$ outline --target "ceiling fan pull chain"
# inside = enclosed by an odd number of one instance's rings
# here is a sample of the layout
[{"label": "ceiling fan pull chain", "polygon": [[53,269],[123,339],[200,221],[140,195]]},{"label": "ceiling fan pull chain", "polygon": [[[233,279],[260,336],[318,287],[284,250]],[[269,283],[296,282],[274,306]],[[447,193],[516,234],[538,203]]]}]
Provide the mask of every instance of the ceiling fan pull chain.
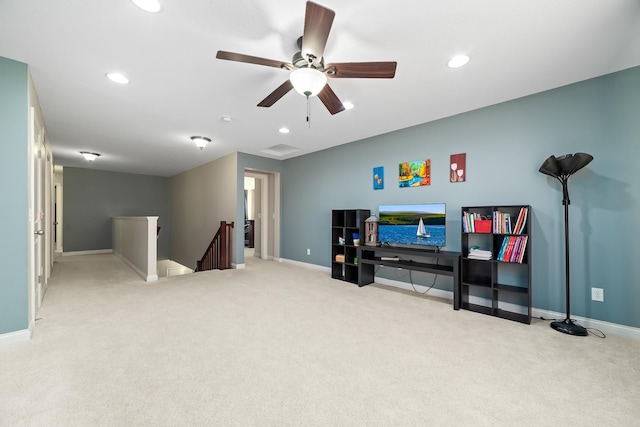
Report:
[{"label": "ceiling fan pull chain", "polygon": [[308,123],[308,127],[310,128],[311,127],[310,124],[310,104],[309,95],[306,96],[307,102],[307,117],[306,119]]}]

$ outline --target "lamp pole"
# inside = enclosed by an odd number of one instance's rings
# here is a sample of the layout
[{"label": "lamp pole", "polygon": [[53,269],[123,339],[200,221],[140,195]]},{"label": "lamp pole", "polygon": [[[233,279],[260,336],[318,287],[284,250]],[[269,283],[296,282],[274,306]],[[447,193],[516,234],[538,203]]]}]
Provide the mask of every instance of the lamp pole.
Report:
[{"label": "lamp pole", "polygon": [[588,335],[588,331],[583,327],[573,322],[570,318],[570,276],[569,253],[569,208],[570,202],[568,190],[568,180],[570,175],[561,175],[556,178],[561,182],[563,191],[563,198],[562,203],[564,207],[565,254],[565,270],[566,304],[566,318],[562,321],[555,321],[551,323],[551,327],[554,329],[567,334],[580,336],[584,336]]},{"label": "lamp pole", "polygon": [[557,157],[552,155],[544,161],[539,170],[539,172],[557,179],[562,184],[563,196],[562,202],[564,207],[565,250],[565,270],[566,304],[566,318],[562,321],[553,321],[550,326],[554,329],[567,334],[579,336],[584,336],[588,335],[587,329],[573,322],[570,318],[570,276],[569,253],[569,205],[568,180],[570,176],[587,165],[593,160],[593,156],[585,153],[577,153],[573,155],[568,154]]}]

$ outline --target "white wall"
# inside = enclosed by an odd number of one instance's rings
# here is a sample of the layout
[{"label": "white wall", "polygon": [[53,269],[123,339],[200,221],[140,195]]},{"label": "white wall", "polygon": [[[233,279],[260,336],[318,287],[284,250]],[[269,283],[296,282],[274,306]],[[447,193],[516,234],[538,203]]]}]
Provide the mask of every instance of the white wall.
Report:
[{"label": "white wall", "polygon": [[148,216],[146,217],[114,217],[112,231],[113,235],[112,244],[114,254],[118,256],[146,281],[154,281],[158,279],[157,268],[157,228],[158,216]]},{"label": "white wall", "polygon": [[[238,197],[243,191],[239,191],[237,176],[237,152],[177,175],[171,178],[171,216],[172,220],[171,241],[171,259],[191,268],[195,268],[197,260],[201,258],[214,236],[220,225],[220,221],[234,222],[238,216]],[[237,262],[237,256],[232,247],[231,261],[234,266]],[[234,226],[242,228],[243,224],[236,224]],[[233,238],[232,245],[238,244]],[[245,213],[241,212],[242,218]]]}]

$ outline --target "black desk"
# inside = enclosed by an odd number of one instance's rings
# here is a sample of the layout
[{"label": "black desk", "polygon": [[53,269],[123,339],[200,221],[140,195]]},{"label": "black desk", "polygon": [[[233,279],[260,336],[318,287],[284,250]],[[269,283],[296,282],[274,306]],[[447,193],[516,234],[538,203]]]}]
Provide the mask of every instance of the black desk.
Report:
[{"label": "black desk", "polygon": [[[361,287],[374,282],[375,267],[380,266],[425,272],[453,277],[453,310],[459,310],[461,303],[461,284],[460,275],[461,253],[448,251],[438,251],[421,248],[387,247],[361,246],[357,249],[358,259],[358,286]],[[399,257],[399,260],[382,260],[381,257]],[[434,260],[438,263],[421,262],[425,259]],[[440,265],[440,260],[444,261],[444,265]]]}]

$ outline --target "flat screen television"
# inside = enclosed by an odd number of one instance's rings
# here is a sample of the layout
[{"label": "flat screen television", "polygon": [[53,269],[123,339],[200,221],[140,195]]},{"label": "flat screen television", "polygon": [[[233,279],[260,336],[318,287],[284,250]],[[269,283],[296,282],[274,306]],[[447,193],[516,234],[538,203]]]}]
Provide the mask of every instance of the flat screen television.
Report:
[{"label": "flat screen television", "polygon": [[391,205],[379,205],[379,241],[384,245],[409,247],[413,245],[419,245],[432,247],[439,249],[446,246],[446,203],[433,203],[429,204]]}]

